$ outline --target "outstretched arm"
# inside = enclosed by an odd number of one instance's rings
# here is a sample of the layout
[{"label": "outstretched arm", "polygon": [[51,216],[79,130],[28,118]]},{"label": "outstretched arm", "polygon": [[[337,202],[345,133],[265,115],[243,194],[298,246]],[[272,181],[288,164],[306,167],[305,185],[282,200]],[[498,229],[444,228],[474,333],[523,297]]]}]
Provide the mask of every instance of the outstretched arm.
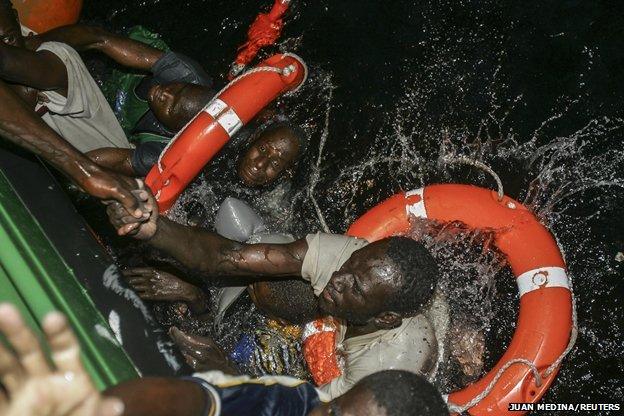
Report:
[{"label": "outstretched arm", "polygon": [[224,238],[217,234],[198,228],[183,226],[173,222],[163,217],[159,217],[157,224],[158,229],[154,236],[148,241],[151,245],[168,253],[187,266],[205,273],[213,275],[248,276],[300,276],[303,259],[307,251],[307,243],[305,239],[299,240],[289,244],[243,244]]},{"label": "outstretched arm", "polygon": [[37,36],[40,41],[55,41],[65,43],[79,51],[92,50],[100,51],[121,65],[127,67],[145,71],[149,71],[152,67],[163,55],[163,51],[138,41],[111,33],[101,28],[83,25],[70,25],[55,29]]},{"label": "outstretched arm", "polygon": [[198,228],[183,226],[158,215],[157,204],[151,193],[146,205],[152,214],[148,221],[140,224],[132,221],[118,204],[109,204],[107,211],[110,220],[119,235],[132,235],[136,238],[148,241],[154,247],[164,251],[178,260],[185,266],[212,275],[274,277],[300,276],[304,257],[308,248],[306,240],[302,239],[289,244],[243,244],[223,237],[215,233]]},{"label": "outstretched arm", "polygon": [[9,86],[0,80],[0,135],[11,142],[34,153],[39,156],[73,180],[88,193],[98,198],[106,200],[116,200],[136,218],[142,217],[143,211],[139,208],[138,195],[133,194],[138,188],[136,181],[104,170],[80,152],[55,132],[47,125],[13,92]]}]

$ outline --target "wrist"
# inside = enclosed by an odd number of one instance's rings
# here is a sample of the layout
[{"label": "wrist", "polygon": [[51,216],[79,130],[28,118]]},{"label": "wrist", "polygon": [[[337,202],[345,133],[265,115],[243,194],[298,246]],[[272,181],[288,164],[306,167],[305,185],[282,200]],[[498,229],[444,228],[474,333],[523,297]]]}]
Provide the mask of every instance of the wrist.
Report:
[{"label": "wrist", "polygon": [[188,296],[186,301],[189,305],[194,313],[197,314],[203,312],[207,309],[207,305],[206,298],[203,292],[200,288],[193,287]]},{"label": "wrist", "polygon": [[89,182],[98,179],[107,174],[101,167],[86,157],[74,160],[69,164],[68,169],[70,175],[75,182],[84,187],[88,187]]},{"label": "wrist", "polygon": [[146,241],[158,248],[162,248],[163,237],[169,225],[166,219],[159,215],[155,223],[156,229],[151,237],[147,238]]}]

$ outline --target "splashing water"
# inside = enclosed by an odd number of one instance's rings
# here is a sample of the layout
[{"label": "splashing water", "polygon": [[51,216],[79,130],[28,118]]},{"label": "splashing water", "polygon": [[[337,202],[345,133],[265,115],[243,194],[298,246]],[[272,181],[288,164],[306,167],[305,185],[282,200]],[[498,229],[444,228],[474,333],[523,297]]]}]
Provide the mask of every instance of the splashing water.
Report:
[{"label": "splashing water", "polygon": [[[623,291],[622,264],[615,260],[617,253],[624,251],[624,194],[624,119],[621,88],[624,83],[617,62],[622,59],[621,42],[622,9],[605,3],[572,1],[556,3],[499,1],[397,0],[390,9],[384,2],[305,0],[293,2],[294,14],[289,18],[281,47],[296,52],[309,62],[312,77],[301,91],[281,102],[289,117],[307,130],[311,146],[292,182],[257,194],[245,194],[235,182],[223,184],[204,176],[183,197],[201,202],[209,216],[231,189],[250,200],[267,218],[273,230],[302,235],[322,229],[315,203],[332,232],[343,232],[354,219],[390,195],[436,182],[462,182],[493,188],[492,178],[471,168],[444,164],[446,159],[462,155],[491,166],[502,178],[506,193],[530,207],[557,238],[573,280],[579,311],[579,340],[544,400],[551,402],[624,402],[621,316],[624,308],[616,297]],[[456,247],[483,246],[479,237],[462,235],[440,243],[441,235],[420,234],[442,264],[448,292],[459,305],[472,306],[464,315],[478,316],[477,327],[488,330],[485,370],[492,367],[514,330],[517,300],[513,281],[494,254],[483,255]],[[218,0],[210,15],[199,19],[193,10],[206,6],[205,0],[188,1],[189,8],[180,8],[174,1],[160,0],[146,15],[144,2],[120,2],[98,12],[95,3],[85,6],[104,17],[112,7],[111,23],[118,25],[144,24],[158,28],[181,51],[197,58],[214,74],[227,67],[257,8]],[[194,23],[196,30],[178,31],[175,21]],[[251,318],[247,309],[242,307],[239,324]],[[187,219],[183,210],[173,214],[180,222]],[[454,380],[441,380],[442,385],[458,387]],[[159,19],[166,12],[172,19]]]}]

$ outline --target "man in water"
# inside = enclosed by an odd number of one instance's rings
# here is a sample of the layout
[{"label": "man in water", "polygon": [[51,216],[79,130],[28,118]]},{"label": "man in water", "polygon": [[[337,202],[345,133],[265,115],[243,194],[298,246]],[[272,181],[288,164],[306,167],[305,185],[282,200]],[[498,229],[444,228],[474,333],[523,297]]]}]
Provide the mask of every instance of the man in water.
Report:
[{"label": "man in water", "polygon": [[329,402],[323,393],[306,382],[286,377],[254,379],[229,377],[219,372],[198,373],[188,378],[145,378],[124,382],[100,394],[91,381],[80,360],[80,345],[62,313],[53,312],[44,318],[43,326],[53,366],[48,361],[34,333],[27,327],[19,313],[11,304],[1,304],[0,309],[0,335],[5,336],[11,349],[0,343],[0,377],[3,387],[0,391],[0,412],[7,416],[37,415],[58,416],[131,416],[158,415],[197,416],[206,415],[241,416],[263,414],[279,416],[409,416],[447,416],[448,410],[439,392],[422,377],[406,371],[388,370],[365,377],[348,392]]},{"label": "man in water", "polygon": [[343,350],[346,363],[341,375],[320,388],[332,397],[338,397],[367,375],[389,368],[406,369],[428,375],[433,371],[437,356],[437,344],[432,324],[421,312],[430,301],[436,286],[439,272],[435,261],[425,247],[411,239],[400,237],[392,237],[372,243],[348,236],[317,233],[289,244],[249,244],[239,243],[201,229],[182,226],[158,215],[156,204],[152,197],[148,205],[154,210],[149,221],[141,224],[131,222],[124,209],[117,204],[108,207],[109,216],[119,235],[130,234],[171,255],[187,267],[214,276],[243,276],[255,280],[300,277],[309,281],[318,299],[318,305],[323,315],[329,315],[341,320],[338,330],[337,348]]},{"label": "man in water", "polygon": [[[129,176],[146,176],[168,143],[215,95],[212,79],[196,61],[182,54],[165,50],[166,44],[152,40],[153,45],[127,37],[117,35],[100,28],[82,25],[72,25],[55,29],[39,36],[44,40],[60,42],[70,45],[80,51],[99,51],[121,66],[150,75],[125,75],[126,90],[118,91],[115,106],[125,130],[130,136],[131,141],[137,145],[137,149],[125,149],[106,147],[91,151],[87,154],[99,164]],[[286,122],[271,124],[257,134],[239,163],[238,173],[242,181],[249,186],[263,186],[272,182],[291,167],[302,152],[305,141],[298,129]],[[134,28],[130,35],[149,42],[151,33],[139,28]]]}]

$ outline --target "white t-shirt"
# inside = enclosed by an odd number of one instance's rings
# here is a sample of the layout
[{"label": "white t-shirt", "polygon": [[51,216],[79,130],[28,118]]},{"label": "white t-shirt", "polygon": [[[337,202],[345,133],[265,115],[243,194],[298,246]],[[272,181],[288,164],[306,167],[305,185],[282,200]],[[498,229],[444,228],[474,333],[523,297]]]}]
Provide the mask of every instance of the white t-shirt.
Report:
[{"label": "white t-shirt", "polygon": [[[382,370],[393,369],[406,370],[428,376],[433,372],[436,364],[438,347],[434,326],[424,313],[403,320],[399,327],[389,330],[380,330],[372,333],[345,339],[347,328],[346,324],[339,325],[337,337],[337,348],[345,358],[345,365],[341,376],[319,387],[332,398],[338,397],[348,391],[353,385],[366,376]],[[336,271],[348,260],[352,253],[368,244],[367,240],[341,235],[318,233],[307,235],[308,250],[302,264],[302,277],[310,281],[316,294],[319,295],[330,280],[332,273]]]},{"label": "white t-shirt", "polygon": [[132,148],[107,101],[77,52],[67,44],[56,42],[43,42],[36,51],[50,51],[59,57],[67,69],[68,87],[66,97],[54,91],[41,91],[37,109],[45,105],[49,111],[41,117],[51,128],[80,151],[84,152],[105,147]]}]

